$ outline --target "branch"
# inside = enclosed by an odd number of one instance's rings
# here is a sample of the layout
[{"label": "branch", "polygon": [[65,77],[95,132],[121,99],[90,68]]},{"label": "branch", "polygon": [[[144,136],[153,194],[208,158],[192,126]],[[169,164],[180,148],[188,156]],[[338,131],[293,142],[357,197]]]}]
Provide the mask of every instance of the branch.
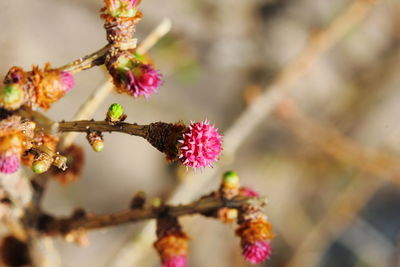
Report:
[{"label": "branch", "polygon": [[148,125],[139,125],[135,123],[131,124],[122,122],[116,124],[112,124],[106,121],[81,120],[83,121],[59,122],[54,124],[53,130],[59,132],[87,132],[91,131],[102,132],[119,132],[137,136],[144,137],[146,136]]},{"label": "branch", "polygon": [[266,201],[262,198],[252,198],[239,196],[229,200],[214,196],[208,196],[186,205],[169,206],[167,205],[156,208],[151,207],[143,209],[131,209],[111,214],[100,215],[88,214],[81,214],[82,216],[73,215],[67,218],[61,218],[57,219],[44,215],[43,223],[38,227],[41,233],[53,235],[63,235],[75,230],[90,230],[114,226],[131,222],[135,222],[144,220],[153,219],[164,216],[178,217],[188,215],[197,214],[206,215],[225,207],[230,208],[239,208],[248,203],[257,203],[260,205],[264,205]]},{"label": "branch", "polygon": [[95,66],[99,66],[104,64],[104,58],[112,46],[113,45],[109,44],[94,53],[78,59],[61,67],[57,68],[60,70],[68,72],[76,73],[84,70],[89,69]]}]

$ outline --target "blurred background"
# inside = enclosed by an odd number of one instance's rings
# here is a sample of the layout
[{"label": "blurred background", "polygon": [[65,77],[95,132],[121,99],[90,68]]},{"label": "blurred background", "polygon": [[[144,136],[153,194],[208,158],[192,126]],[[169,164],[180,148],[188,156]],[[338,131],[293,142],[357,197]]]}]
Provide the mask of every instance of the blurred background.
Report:
[{"label": "blurred background", "polygon": [[[217,187],[222,172],[233,169],[239,173],[242,182],[270,198],[267,212],[277,235],[273,242],[274,254],[263,266],[400,266],[400,170],[397,165],[400,161],[400,0],[383,0],[372,6],[367,16],[315,62],[307,73],[293,84],[285,100],[251,132],[231,158],[223,160],[213,173],[189,173],[190,179],[200,180],[209,175],[215,176],[206,187],[192,188],[194,198]],[[172,20],[172,31],[155,46],[150,53],[164,76],[164,84],[159,93],[148,100],[136,100],[124,95],[111,94],[95,114],[94,119],[102,119],[110,103],[118,102],[124,106],[129,122],[146,123],[158,121],[170,122],[209,119],[225,132],[308,43],[309,37],[326,27],[354,1],[347,0],[174,0],[166,1],[144,0],[141,6],[144,16],[136,31],[140,42],[165,16]],[[168,198],[175,187],[189,179],[184,168],[167,164],[162,155],[142,139],[120,134],[105,134],[106,148],[103,153],[93,153],[83,134],[75,141],[86,150],[86,164],[80,180],[65,187],[52,180],[45,195],[44,210],[59,215],[68,215],[78,206],[90,212],[107,213],[126,209],[135,191],[144,190],[150,196]],[[102,0],[0,0],[2,33],[0,40],[0,70],[4,75],[10,67],[16,65],[28,69],[34,64],[42,66],[47,62],[59,67],[106,45],[105,32],[98,11],[103,5]],[[159,266],[159,259],[152,247],[153,238],[139,234],[144,224],[134,224],[89,233],[90,245],[83,248],[56,238],[55,245],[63,267],[95,266]],[[211,219],[193,217],[182,220],[191,238],[190,266],[226,267],[235,266],[250,266],[241,258],[238,238],[234,234],[235,226],[228,226]],[[69,120],[93,90],[108,78],[101,67],[76,74],[77,86],[69,95],[57,103],[47,114],[55,120]],[[140,245],[129,250],[135,243]]]}]

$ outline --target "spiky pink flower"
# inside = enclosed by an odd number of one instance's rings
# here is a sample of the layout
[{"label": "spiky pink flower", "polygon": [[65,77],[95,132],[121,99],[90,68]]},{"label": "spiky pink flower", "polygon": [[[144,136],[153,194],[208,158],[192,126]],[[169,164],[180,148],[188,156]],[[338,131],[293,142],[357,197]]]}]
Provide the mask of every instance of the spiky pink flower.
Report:
[{"label": "spiky pink flower", "polygon": [[249,263],[257,264],[269,259],[272,253],[272,247],[270,242],[268,241],[258,241],[254,243],[246,243],[242,244],[242,253],[246,261],[251,262]]},{"label": "spiky pink flower", "polygon": [[181,162],[185,165],[190,167],[197,168],[211,167],[213,162],[217,161],[219,157],[220,153],[222,149],[222,136],[218,133],[218,129],[212,125],[211,126],[207,120],[206,121],[196,122],[197,123],[191,122],[189,127],[189,131],[183,134],[183,139],[178,141],[181,145],[179,158]]},{"label": "spiky pink flower", "polygon": [[163,267],[183,267],[187,266],[187,257],[183,255],[179,255],[181,256],[175,256],[168,259],[167,259],[162,263]]},{"label": "spiky pink flower", "polygon": [[126,72],[126,85],[129,92],[136,98],[143,96],[147,98],[152,94],[157,92],[162,83],[161,74],[150,65],[146,64],[138,63],[135,67]]},{"label": "spiky pink flower", "polygon": [[4,174],[10,174],[14,173],[19,169],[20,165],[20,158],[18,154],[12,154],[6,155],[8,154],[2,154],[4,155],[0,155],[0,172]]},{"label": "spiky pink flower", "polygon": [[251,188],[250,187],[242,186],[241,188],[240,186],[239,193],[240,195],[248,197],[260,197],[260,195],[255,191]]},{"label": "spiky pink flower", "polygon": [[61,72],[60,75],[61,82],[63,86],[65,93],[69,92],[75,85],[75,80],[73,76],[70,72]]}]

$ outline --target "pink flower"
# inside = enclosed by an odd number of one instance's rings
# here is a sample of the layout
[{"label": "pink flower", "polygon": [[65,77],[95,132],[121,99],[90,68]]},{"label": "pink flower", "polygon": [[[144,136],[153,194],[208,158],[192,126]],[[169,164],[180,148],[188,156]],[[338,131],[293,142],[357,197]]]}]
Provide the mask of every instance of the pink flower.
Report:
[{"label": "pink flower", "polygon": [[239,194],[243,196],[250,197],[260,197],[260,195],[255,191],[251,188],[244,186],[239,189]]},{"label": "pink flower", "polygon": [[153,69],[151,65],[139,63],[133,69],[129,70],[126,74],[126,85],[129,92],[136,98],[143,96],[147,98],[152,94],[157,92],[162,83],[161,74],[157,70]]},{"label": "pink flower", "polygon": [[174,256],[168,259],[163,262],[163,267],[183,267],[187,266],[187,257],[183,255],[179,256]]},{"label": "pink flower", "polygon": [[19,154],[12,154],[8,155],[2,154],[4,155],[0,155],[0,172],[4,174],[10,174],[14,173],[19,169],[20,165],[20,159],[18,155]]},{"label": "pink flower", "polygon": [[177,142],[181,143],[179,159],[184,165],[195,168],[211,167],[212,163],[219,159],[218,158],[222,149],[222,136],[218,133],[218,129],[213,126],[207,121],[197,122],[198,123],[191,122],[189,127],[189,131],[183,134],[183,139]]},{"label": "pink flower", "polygon": [[65,93],[69,92],[75,85],[75,81],[73,75],[69,72],[61,72],[60,75],[61,82],[63,86]]},{"label": "pink flower", "polygon": [[131,4],[132,7],[134,7],[138,4],[138,0],[129,0]]},{"label": "pink flower", "polygon": [[258,241],[254,243],[246,243],[242,245],[242,253],[246,261],[247,261],[254,264],[260,263],[266,260],[271,256],[272,252],[272,247],[270,242],[268,241]]}]

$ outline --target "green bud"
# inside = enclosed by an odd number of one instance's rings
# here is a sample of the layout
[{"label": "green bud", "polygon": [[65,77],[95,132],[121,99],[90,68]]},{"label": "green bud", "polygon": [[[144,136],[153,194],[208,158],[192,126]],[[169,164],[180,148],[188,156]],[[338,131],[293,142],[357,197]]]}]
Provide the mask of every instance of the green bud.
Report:
[{"label": "green bud", "polygon": [[95,140],[92,145],[93,150],[96,152],[101,152],[103,151],[105,146],[104,147],[104,142],[101,140]]},{"label": "green bud", "polygon": [[11,110],[13,110],[19,108],[23,103],[24,98],[23,95],[23,91],[21,87],[19,85],[15,84],[11,84],[4,86],[1,92],[0,97],[0,102],[4,108]]},{"label": "green bud", "polygon": [[113,103],[109,108],[107,114],[107,119],[110,121],[114,122],[119,121],[124,114],[123,106],[117,103]]},{"label": "green bud", "polygon": [[50,166],[45,161],[41,160],[35,160],[32,165],[32,169],[35,173],[40,174],[44,173],[45,172],[49,169]]},{"label": "green bud", "polygon": [[153,199],[152,199],[151,203],[152,207],[157,208],[161,206],[162,204],[162,200],[159,198],[155,198]]},{"label": "green bud", "polygon": [[223,176],[223,184],[229,186],[238,186],[239,184],[239,177],[236,172],[232,171],[227,171],[229,172],[225,172]]}]

